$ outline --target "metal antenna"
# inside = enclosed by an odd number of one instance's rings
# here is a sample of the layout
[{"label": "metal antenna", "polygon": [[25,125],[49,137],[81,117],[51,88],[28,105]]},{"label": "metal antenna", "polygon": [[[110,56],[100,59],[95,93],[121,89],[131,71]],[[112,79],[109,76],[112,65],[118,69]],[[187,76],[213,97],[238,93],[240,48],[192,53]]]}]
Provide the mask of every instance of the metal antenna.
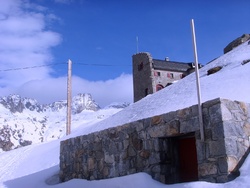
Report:
[{"label": "metal antenna", "polygon": [[136,45],[137,53],[139,53],[139,46],[138,48],[139,43],[138,45],[139,41],[138,36],[136,36]]}]

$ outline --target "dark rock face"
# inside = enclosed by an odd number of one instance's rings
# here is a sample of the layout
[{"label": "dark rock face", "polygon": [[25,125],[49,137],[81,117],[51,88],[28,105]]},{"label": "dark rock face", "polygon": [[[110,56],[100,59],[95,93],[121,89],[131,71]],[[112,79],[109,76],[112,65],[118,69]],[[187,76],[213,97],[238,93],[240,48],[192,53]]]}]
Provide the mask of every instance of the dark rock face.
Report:
[{"label": "dark rock face", "polygon": [[0,132],[0,147],[3,151],[7,151],[11,150],[13,145],[14,145],[11,141],[10,136],[11,138],[12,130],[10,128],[6,127],[5,127],[1,129]]},{"label": "dark rock face", "polygon": [[39,104],[38,103],[35,99],[24,98],[20,98],[22,97],[18,95],[10,95],[7,97],[0,98],[0,104],[2,104],[5,108],[9,109],[12,113],[16,113],[17,112],[22,113],[24,109],[28,109],[32,111],[37,110],[35,111],[39,112],[43,111],[44,106]]},{"label": "dark rock face", "polygon": [[230,51],[236,47],[250,39],[250,34],[244,34],[240,37],[239,37],[228,44],[224,49],[224,54]]},{"label": "dark rock face", "polygon": [[24,107],[23,102],[22,104],[21,97],[18,95],[11,95],[7,97],[5,97],[0,99],[0,103],[2,104],[13,113],[17,112],[21,113],[23,111]]}]

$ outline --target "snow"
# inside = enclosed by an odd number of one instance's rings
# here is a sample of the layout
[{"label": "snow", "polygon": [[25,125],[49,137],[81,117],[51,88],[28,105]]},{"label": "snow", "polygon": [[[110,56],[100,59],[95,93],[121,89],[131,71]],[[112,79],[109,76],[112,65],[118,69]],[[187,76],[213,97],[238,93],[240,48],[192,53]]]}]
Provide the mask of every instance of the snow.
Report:
[{"label": "snow", "polygon": [[[39,144],[35,144],[0,154],[0,187],[11,188],[25,187],[26,188],[40,188],[45,187],[56,188],[77,187],[92,188],[136,188],[140,187],[149,188],[160,188],[164,187],[169,188],[231,188],[238,187],[245,188],[250,186],[250,157],[249,155],[240,169],[240,176],[234,180],[230,182],[222,184],[217,184],[205,182],[194,182],[169,185],[165,185],[152,179],[147,173],[139,173],[122,177],[103,180],[90,181],[77,179],[74,179],[64,183],[58,183],[60,140],[92,132],[134,121],[144,118],[184,108],[193,105],[197,103],[195,76],[196,75],[192,74],[172,85],[129,106],[112,116],[106,119],[100,117],[87,122],[78,122],[78,124],[73,124],[72,134],[61,139]],[[249,86],[250,80],[250,63],[243,65],[241,64],[243,60],[250,59],[250,46],[246,42],[232,51],[222,56],[205,66],[200,70],[202,99],[203,102],[219,97],[234,100],[244,101],[250,103],[250,90]],[[224,66],[218,73],[207,76],[207,70],[216,66]],[[107,117],[111,115],[109,113],[107,110]],[[103,112],[100,116],[105,116]],[[77,116],[74,118],[82,118]],[[89,115],[86,113],[86,117]]]}]

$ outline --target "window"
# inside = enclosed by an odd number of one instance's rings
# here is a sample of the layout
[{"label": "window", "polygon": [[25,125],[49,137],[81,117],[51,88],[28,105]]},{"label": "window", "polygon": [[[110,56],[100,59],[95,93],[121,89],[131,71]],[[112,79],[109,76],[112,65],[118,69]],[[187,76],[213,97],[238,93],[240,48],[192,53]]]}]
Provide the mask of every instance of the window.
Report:
[{"label": "window", "polygon": [[161,72],[154,71],[154,76],[161,76]]},{"label": "window", "polygon": [[138,66],[138,71],[144,70],[143,69],[143,62],[141,62]]},{"label": "window", "polygon": [[184,74],[180,74],[180,79],[184,78],[186,76]]},{"label": "window", "polygon": [[156,87],[156,91],[158,91],[164,88],[161,84],[157,84]]},{"label": "window", "polygon": [[172,73],[167,73],[167,77],[171,79],[175,78],[174,77],[174,74]]}]

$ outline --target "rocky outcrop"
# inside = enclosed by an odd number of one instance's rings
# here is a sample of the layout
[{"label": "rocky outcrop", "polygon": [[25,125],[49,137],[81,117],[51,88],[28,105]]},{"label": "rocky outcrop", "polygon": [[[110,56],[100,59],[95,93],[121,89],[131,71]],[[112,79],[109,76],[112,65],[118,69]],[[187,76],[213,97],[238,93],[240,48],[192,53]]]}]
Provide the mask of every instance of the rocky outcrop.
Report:
[{"label": "rocky outcrop", "polygon": [[250,38],[250,34],[244,34],[240,37],[239,37],[228,44],[224,49],[224,54],[230,51],[241,44],[249,40]]}]

